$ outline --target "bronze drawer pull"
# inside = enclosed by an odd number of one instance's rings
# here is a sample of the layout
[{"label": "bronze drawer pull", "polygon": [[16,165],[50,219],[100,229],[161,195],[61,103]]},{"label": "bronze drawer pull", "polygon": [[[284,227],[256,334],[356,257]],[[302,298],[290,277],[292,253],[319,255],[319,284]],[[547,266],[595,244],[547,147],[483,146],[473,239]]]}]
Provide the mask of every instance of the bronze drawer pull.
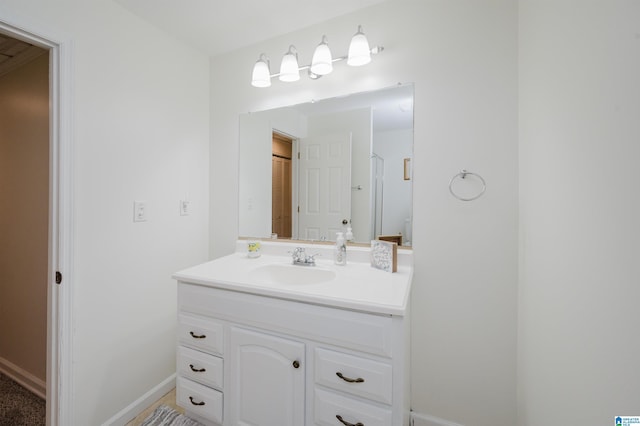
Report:
[{"label": "bronze drawer pull", "polygon": [[364,426],[364,424],[360,422],[356,423],[351,423],[344,420],[340,415],[336,415],[336,417],[343,425],[348,426]]},{"label": "bronze drawer pull", "polygon": [[207,370],[204,368],[196,369],[193,364],[191,364],[189,365],[192,371],[195,372],[204,372]]},{"label": "bronze drawer pull", "polygon": [[206,335],[202,334],[201,335],[197,335],[192,331],[190,331],[190,335],[194,338],[197,339],[201,339],[206,338]]},{"label": "bronze drawer pull", "polygon": [[300,365],[299,361],[295,360],[294,360],[292,364],[295,369],[296,367],[296,369],[300,367]]},{"label": "bronze drawer pull", "polygon": [[189,398],[191,403],[194,405],[199,406],[204,406],[205,404],[205,402],[204,401],[198,402],[194,402],[194,401],[193,397],[190,396]]},{"label": "bronze drawer pull", "polygon": [[343,376],[343,374],[339,372],[336,372],[336,375],[343,380],[349,383],[363,383],[365,379],[361,378],[354,379],[347,377]]}]

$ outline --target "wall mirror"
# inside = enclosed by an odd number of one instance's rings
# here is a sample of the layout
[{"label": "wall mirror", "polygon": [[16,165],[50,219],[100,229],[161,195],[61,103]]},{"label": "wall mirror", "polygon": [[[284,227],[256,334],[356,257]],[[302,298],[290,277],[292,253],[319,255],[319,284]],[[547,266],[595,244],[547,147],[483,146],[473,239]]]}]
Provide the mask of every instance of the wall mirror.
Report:
[{"label": "wall mirror", "polygon": [[248,237],[326,241],[334,241],[337,232],[346,232],[351,227],[354,242],[367,243],[376,238],[392,240],[404,246],[411,246],[412,222],[413,84],[402,84],[390,88],[240,115],[239,144],[239,236]]}]

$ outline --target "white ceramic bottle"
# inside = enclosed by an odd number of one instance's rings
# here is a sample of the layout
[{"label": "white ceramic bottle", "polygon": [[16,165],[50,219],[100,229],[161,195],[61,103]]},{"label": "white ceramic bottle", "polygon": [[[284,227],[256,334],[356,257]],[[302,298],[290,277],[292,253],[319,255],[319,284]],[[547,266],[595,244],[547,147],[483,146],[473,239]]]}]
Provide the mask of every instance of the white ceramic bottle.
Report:
[{"label": "white ceramic bottle", "polygon": [[345,240],[342,232],[338,232],[336,235],[336,243],[334,253],[334,263],[337,265],[346,265],[347,257]]}]

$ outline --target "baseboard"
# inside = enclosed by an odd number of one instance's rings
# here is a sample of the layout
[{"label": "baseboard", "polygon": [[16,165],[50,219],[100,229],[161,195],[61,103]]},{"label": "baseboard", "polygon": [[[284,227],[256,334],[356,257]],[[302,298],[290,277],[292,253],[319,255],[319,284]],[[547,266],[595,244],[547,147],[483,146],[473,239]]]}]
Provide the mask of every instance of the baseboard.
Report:
[{"label": "baseboard", "polygon": [[411,412],[412,426],[463,426],[463,425],[432,416],[415,412]]},{"label": "baseboard", "polygon": [[0,372],[4,374],[20,384],[22,386],[35,394],[41,398],[46,400],[46,382],[38,378],[29,372],[1,357],[0,358]]},{"label": "baseboard", "polygon": [[140,397],[104,423],[102,426],[124,426],[151,405],[169,392],[175,387],[176,379],[176,375],[175,373]]}]

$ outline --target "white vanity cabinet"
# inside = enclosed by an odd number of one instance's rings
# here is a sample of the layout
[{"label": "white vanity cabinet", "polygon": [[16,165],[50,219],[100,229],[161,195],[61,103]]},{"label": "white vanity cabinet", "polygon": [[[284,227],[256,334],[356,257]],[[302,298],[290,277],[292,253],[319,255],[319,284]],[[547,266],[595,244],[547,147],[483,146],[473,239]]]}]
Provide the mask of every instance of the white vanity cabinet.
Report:
[{"label": "white vanity cabinet", "polygon": [[178,275],[178,315],[179,319],[177,392],[179,404],[187,413],[208,426],[409,426],[409,334],[408,313],[401,315],[353,310],[234,290],[223,285]]}]

